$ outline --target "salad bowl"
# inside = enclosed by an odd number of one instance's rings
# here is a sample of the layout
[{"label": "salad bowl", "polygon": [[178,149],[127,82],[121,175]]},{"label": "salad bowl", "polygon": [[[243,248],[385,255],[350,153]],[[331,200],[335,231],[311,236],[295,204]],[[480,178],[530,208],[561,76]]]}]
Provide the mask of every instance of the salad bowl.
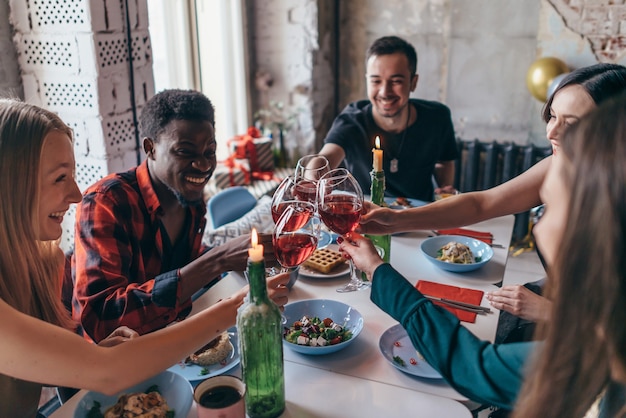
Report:
[{"label": "salad bowl", "polygon": [[[309,299],[290,303],[286,305],[283,314],[285,320],[285,332],[283,336],[283,345],[291,350],[308,355],[321,355],[333,353],[345,348],[354,342],[363,328],[363,317],[357,310],[346,304],[338,301],[326,299]],[[313,325],[329,317],[337,326],[331,325],[327,320],[327,325],[321,324],[321,330],[328,328],[332,329],[325,332],[317,333],[306,329],[307,325],[299,330],[293,325],[298,322],[302,323],[305,316]],[[318,345],[317,341],[320,336],[322,345]],[[309,332],[300,332],[305,330]],[[316,341],[312,341],[315,337]]]}]

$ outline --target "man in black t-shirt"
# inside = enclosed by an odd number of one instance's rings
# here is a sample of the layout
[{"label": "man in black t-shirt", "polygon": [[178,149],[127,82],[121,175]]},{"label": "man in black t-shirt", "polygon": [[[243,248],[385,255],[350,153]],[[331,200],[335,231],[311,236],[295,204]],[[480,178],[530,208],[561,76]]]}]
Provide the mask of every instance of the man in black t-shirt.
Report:
[{"label": "man in black t-shirt", "polygon": [[453,189],[454,173],[454,161],[457,157],[456,143],[449,109],[441,103],[409,98],[411,92],[415,90],[418,81],[416,52],[412,45],[397,37],[392,36],[377,39],[367,51],[366,70],[368,99],[349,104],[335,120],[324,141],[324,146],[319,153],[329,160],[332,169],[343,163],[350,170],[366,193],[370,190],[373,150],[376,136],[380,137],[386,181],[386,195],[433,201],[433,176],[439,188]]}]

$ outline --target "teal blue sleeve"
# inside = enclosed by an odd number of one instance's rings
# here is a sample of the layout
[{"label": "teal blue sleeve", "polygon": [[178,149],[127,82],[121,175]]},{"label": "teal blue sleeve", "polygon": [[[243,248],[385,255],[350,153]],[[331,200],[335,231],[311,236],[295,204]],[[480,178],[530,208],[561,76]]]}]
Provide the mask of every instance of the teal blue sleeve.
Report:
[{"label": "teal blue sleeve", "polygon": [[383,264],[374,271],[371,299],[375,304],[401,324],[407,332],[414,346],[424,357],[428,363],[441,373],[445,380],[460,393],[477,402],[511,409],[522,383],[525,362],[536,346],[536,343],[520,343],[497,345],[479,339],[463,326],[453,314],[435,305],[425,297],[401,275],[388,264]]}]

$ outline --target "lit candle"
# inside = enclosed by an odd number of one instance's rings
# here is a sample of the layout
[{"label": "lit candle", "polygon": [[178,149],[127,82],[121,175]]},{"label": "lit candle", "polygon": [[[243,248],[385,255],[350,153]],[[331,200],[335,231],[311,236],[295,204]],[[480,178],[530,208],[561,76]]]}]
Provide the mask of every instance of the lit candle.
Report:
[{"label": "lit candle", "polygon": [[377,172],[383,171],[382,165],[383,157],[383,152],[381,148],[380,150],[380,139],[378,135],[375,140],[375,144],[376,148],[372,149],[373,155],[373,170]]},{"label": "lit candle", "polygon": [[263,261],[264,257],[263,256],[264,249],[263,245],[258,243],[258,236],[257,231],[253,227],[251,235],[251,247],[248,251],[250,261],[254,262],[258,262]]}]

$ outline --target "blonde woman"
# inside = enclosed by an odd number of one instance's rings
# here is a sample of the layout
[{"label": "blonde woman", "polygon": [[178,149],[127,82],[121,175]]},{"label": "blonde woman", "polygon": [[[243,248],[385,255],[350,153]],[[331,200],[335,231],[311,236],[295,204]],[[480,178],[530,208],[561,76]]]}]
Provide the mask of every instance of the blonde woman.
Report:
[{"label": "blonde woman", "polygon": [[[42,385],[79,387],[111,394],[151,377],[198,349],[235,323],[237,309],[247,292],[246,288],[200,313],[168,328],[139,337],[128,329],[116,330],[104,345],[127,342],[110,347],[93,345],[74,333],[75,327],[61,301],[61,281],[63,270],[63,255],[57,244],[62,231],[61,222],[70,204],[78,202],[81,196],[74,179],[74,160],[71,131],[55,114],[35,106],[8,99],[0,99],[0,236],[0,354],[0,417],[35,417]],[[273,277],[268,284],[271,296],[280,307],[286,303],[288,274]]]}]

